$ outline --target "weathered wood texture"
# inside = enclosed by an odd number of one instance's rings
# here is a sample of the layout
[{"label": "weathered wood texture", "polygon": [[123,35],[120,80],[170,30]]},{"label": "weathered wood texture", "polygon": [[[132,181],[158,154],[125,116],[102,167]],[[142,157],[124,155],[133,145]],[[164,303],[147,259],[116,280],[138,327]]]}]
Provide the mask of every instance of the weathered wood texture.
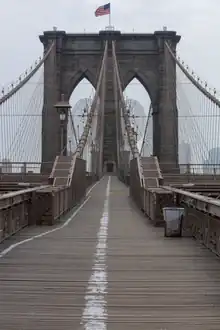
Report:
[{"label": "weathered wood texture", "polygon": [[[190,238],[164,238],[163,229],[153,227],[142,214],[137,211],[128,197],[128,189],[113,176],[110,185],[109,208],[108,243],[106,264],[107,274],[107,291],[105,295],[107,302],[107,328],[113,330],[135,329],[152,330],[160,329],[175,330],[220,330],[220,260],[206,248]],[[85,298],[89,279],[92,273],[92,269],[97,242],[97,237],[104,206],[107,179],[105,178],[93,189],[91,198],[67,226],[50,234],[18,246],[0,260],[0,329],[9,330],[60,330],[85,329],[81,322],[84,308],[86,303]],[[44,227],[36,227],[34,230],[26,229],[0,246],[1,249],[14,242],[44,231]]]},{"label": "weathered wood texture", "polygon": [[32,220],[32,215],[35,215],[36,210],[33,210],[32,205],[32,201],[36,194],[37,188],[32,188],[30,189],[26,189],[18,191],[12,192],[7,193],[0,196],[0,243],[9,237],[13,235],[26,226],[30,225]]},{"label": "weathered wood texture", "polygon": [[203,244],[214,253],[220,256],[220,219],[216,217],[211,216],[208,214],[197,210],[193,208],[188,207],[186,210],[186,215],[183,222],[183,228],[185,232],[193,237]]}]

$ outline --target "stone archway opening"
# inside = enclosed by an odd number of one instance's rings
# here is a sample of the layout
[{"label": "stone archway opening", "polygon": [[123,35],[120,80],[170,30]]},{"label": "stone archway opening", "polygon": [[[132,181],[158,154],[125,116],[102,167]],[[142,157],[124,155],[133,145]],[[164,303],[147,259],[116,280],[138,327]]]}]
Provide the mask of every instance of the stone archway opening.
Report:
[{"label": "stone archway opening", "polygon": [[[154,154],[158,156],[159,161],[172,164],[178,162],[178,121],[176,101],[176,87],[174,82],[176,82],[176,65],[171,56],[164,42],[168,42],[173,52],[175,52],[176,46],[180,40],[180,36],[174,31],[157,31],[151,34],[123,34],[119,31],[110,31],[110,34],[102,31],[98,34],[68,34],[64,31],[57,31],[51,34],[49,30],[39,37],[44,46],[44,52],[47,52],[51,45],[51,41],[59,41],[59,46],[49,53],[47,62],[45,60],[44,81],[44,103],[42,115],[42,134],[45,138],[42,139],[42,161],[52,163],[59,152],[60,154],[60,143],[59,139],[60,123],[58,114],[54,115],[54,104],[58,101],[59,95],[57,95],[58,91],[63,94],[69,99],[72,92],[81,79],[86,77],[95,87],[97,82],[97,73],[100,69],[100,65],[103,55],[103,50],[104,40],[116,39],[116,56],[119,56],[120,76],[125,88],[133,78],[137,78],[149,92],[154,108]],[[132,87],[132,94],[134,95],[133,81],[128,88]],[[58,73],[56,81],[54,79],[54,72]],[[148,59],[146,62],[146,54],[150,54]],[[165,70],[158,70],[161,66]],[[110,152],[116,155],[115,150]],[[123,48],[123,52],[117,52]],[[114,156],[110,160],[118,158]],[[109,159],[107,154],[105,160]],[[51,78],[54,82],[51,85]]]},{"label": "stone archway opening", "polygon": [[108,162],[106,165],[106,169],[107,173],[113,173],[114,171],[114,166],[113,162]]},{"label": "stone archway opening", "polygon": [[[77,139],[79,141],[82,135],[87,119],[90,109],[93,97],[95,93],[95,89],[88,79],[84,76],[74,88],[70,97],[70,101],[72,116],[76,133]],[[83,157],[86,161],[86,168],[88,172],[92,172],[92,165],[91,146],[93,142],[94,142],[91,135],[90,138],[84,150]],[[73,153],[76,148],[76,145],[72,130],[72,126],[71,121],[68,126],[68,151],[70,148]],[[70,141],[71,143],[73,145],[70,145]]]},{"label": "stone archway opening", "polygon": [[[137,139],[137,144],[140,151],[143,141],[145,128],[147,121],[148,114],[151,103],[151,100],[148,92],[144,85],[140,81],[137,77],[134,77],[129,83],[124,91],[124,94],[127,99],[131,109],[130,114],[130,118],[131,124],[133,128]],[[148,150],[144,150],[146,155],[153,153],[153,121],[149,122],[148,134],[146,146]]]},{"label": "stone archway opening", "polygon": [[104,164],[104,173],[108,173],[111,174],[116,173],[116,163],[113,161],[105,161]]},{"label": "stone archway opening", "polygon": [[89,107],[91,103],[92,98],[95,92],[95,90],[91,83],[90,83],[88,79],[84,78],[77,84],[77,85],[72,92],[71,96],[70,97],[70,104],[72,108],[72,114],[74,122],[75,127],[77,131],[77,135],[78,139],[79,139],[83,131],[84,126],[87,118]]}]

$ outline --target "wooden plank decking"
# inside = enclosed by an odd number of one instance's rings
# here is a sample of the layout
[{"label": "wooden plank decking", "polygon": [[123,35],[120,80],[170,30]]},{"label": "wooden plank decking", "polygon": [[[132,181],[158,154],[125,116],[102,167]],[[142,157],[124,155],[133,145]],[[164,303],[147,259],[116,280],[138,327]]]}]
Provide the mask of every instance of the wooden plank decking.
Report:
[{"label": "wooden plank decking", "polygon": [[[220,330],[220,260],[198,243],[189,238],[175,239],[164,238],[163,229],[152,227],[144,216],[135,209],[129,199],[127,188],[114,177],[106,177],[98,183],[91,193],[91,197],[69,223],[61,229],[52,227],[53,232],[14,247],[10,252],[0,258],[0,330],[76,330],[80,329],[95,330],[127,330],[131,329],[150,330],[158,329],[177,330]],[[9,246],[32,236],[44,233],[48,229],[35,227],[24,230],[18,235],[0,246],[0,252]]]}]

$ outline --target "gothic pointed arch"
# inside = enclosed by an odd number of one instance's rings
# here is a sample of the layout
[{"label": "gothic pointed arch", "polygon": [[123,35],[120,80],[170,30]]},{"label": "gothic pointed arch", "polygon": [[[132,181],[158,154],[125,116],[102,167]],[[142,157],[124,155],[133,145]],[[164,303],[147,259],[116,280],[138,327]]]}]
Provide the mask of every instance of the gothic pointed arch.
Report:
[{"label": "gothic pointed arch", "polygon": [[157,96],[158,91],[157,86],[157,80],[156,82],[157,77],[154,73],[150,72],[146,73],[144,73],[139,70],[137,70],[133,69],[126,72],[123,76],[123,86],[124,90],[125,90],[132,80],[137,79],[146,90],[150,98],[152,103],[154,103],[154,99],[155,101]]},{"label": "gothic pointed arch", "polygon": [[79,75],[78,79],[74,79],[72,87],[70,91],[72,91],[72,92],[69,96],[69,102],[71,106],[71,110],[75,127],[77,131],[77,135],[78,139],[79,139],[83,131],[84,125],[86,121],[86,116],[89,109],[91,105],[92,99],[92,95],[94,95],[95,91],[94,87],[89,80],[86,75]]},{"label": "gothic pointed arch", "polygon": [[84,79],[88,80],[95,89],[96,85],[96,75],[91,72],[90,70],[86,69],[83,70],[81,69],[76,72],[73,73],[69,79],[68,84],[67,82],[68,90],[67,95],[68,99],[69,99],[75,89],[80,83],[83,79]]},{"label": "gothic pointed arch", "polygon": [[130,113],[130,120],[133,128],[134,127],[138,144],[138,147],[141,147],[142,141],[143,141],[144,133],[150,106],[151,104],[151,99],[149,93],[149,89],[144,86],[142,79],[137,79],[133,72],[132,73],[127,81],[128,83],[124,91],[124,94],[129,105]]},{"label": "gothic pointed arch", "polygon": [[94,34],[80,33],[68,34],[64,31],[59,31],[47,31],[39,38],[44,46],[44,55],[52,44],[54,45],[44,63],[44,106],[42,118],[43,124],[43,133],[45,137],[42,143],[42,161],[48,163],[52,163],[59,151],[59,138],[60,125],[58,113],[54,112],[54,105],[59,101],[62,93],[66,98],[71,96],[73,91],[82,79],[85,78],[95,87],[103,56],[105,42],[115,40],[116,44],[116,55],[123,87],[125,88],[133,78],[138,79],[148,92],[153,107],[154,137],[154,145],[155,153],[162,162],[168,162],[171,164],[177,164],[178,156],[178,149],[173,147],[173,141],[176,141],[176,132],[178,125],[176,113],[171,109],[176,109],[176,100],[175,73],[176,64],[165,44],[169,43],[174,53],[180,38],[175,31],[156,31],[151,34],[128,34],[117,31],[102,31]]}]

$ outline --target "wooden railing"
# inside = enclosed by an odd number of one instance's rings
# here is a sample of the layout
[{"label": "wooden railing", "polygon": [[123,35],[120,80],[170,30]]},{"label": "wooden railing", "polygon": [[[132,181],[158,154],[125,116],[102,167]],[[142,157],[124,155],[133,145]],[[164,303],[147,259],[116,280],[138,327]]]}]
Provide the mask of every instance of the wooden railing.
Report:
[{"label": "wooden railing", "polygon": [[43,211],[38,217],[38,223],[40,224],[45,223],[49,225],[53,225],[65,214],[77,205],[85,196],[87,187],[89,184],[87,180],[92,181],[91,179],[87,179],[86,170],[86,162],[80,158],[76,158],[74,165],[74,170],[70,181],[70,185],[57,186],[50,186],[42,190],[37,193],[37,197],[36,206],[37,203],[42,205],[41,208]]},{"label": "wooden railing", "polygon": [[183,233],[182,231],[183,236],[189,236],[195,238],[216,254],[220,256],[220,202],[217,198],[212,198],[188,191],[167,186],[163,186],[152,188],[140,188],[139,183],[138,172],[136,166],[135,159],[131,163],[131,181],[132,185],[130,188],[131,196],[138,206],[146,215],[149,220],[156,226],[164,226],[163,209],[165,207],[185,207],[185,214],[182,227]]},{"label": "wooden railing", "polygon": [[15,192],[5,194],[0,197],[0,242],[13,235],[20,230],[26,226],[30,224],[33,219],[31,218],[32,212],[31,208],[32,202],[33,197],[37,190],[40,190],[44,188],[44,187],[39,187],[35,188],[22,190]]},{"label": "wooden railing", "polygon": [[83,159],[77,158],[75,164],[70,186],[53,187],[52,185],[39,186],[34,188],[7,193],[1,196],[0,197],[0,242],[13,235],[23,228],[29,225],[40,225],[44,223],[48,225],[53,225],[64,215],[77,205],[85,196],[87,187],[91,185],[97,178],[86,173],[86,164]]}]

